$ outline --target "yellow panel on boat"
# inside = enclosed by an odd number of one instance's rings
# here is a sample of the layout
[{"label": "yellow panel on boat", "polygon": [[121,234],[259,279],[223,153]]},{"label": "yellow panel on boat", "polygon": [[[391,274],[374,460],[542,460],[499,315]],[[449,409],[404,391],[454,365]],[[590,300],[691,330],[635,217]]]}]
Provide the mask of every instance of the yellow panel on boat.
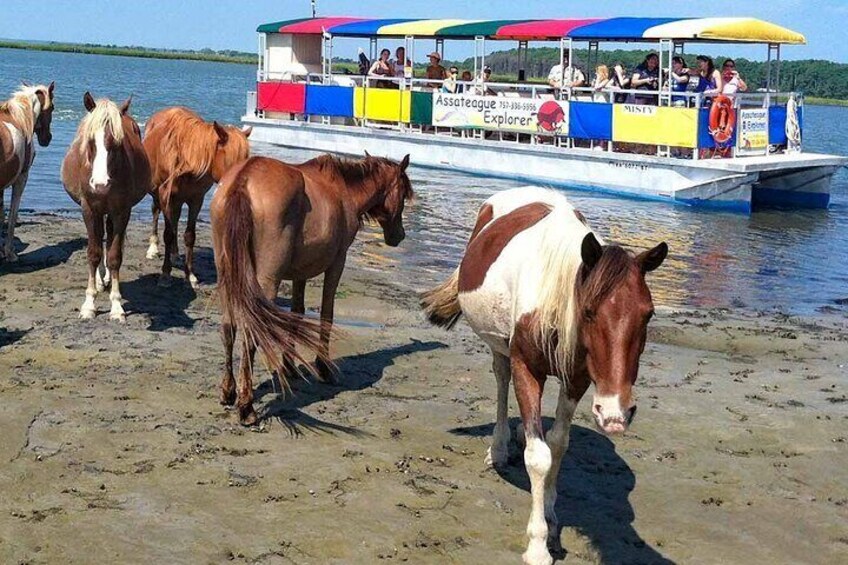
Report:
[{"label": "yellow panel on boat", "polygon": [[665,107],[629,104],[615,104],[613,112],[613,141],[654,145],[667,145],[677,147],[695,148],[697,144],[698,109]]},{"label": "yellow panel on boat", "polygon": [[711,39],[728,41],[774,43],[802,44],[806,43],[805,37],[801,34],[774,24],[751,18],[727,17],[714,17],[712,18],[701,18],[685,19],[655,26],[646,30],[642,36],[647,39]]},{"label": "yellow panel on boat", "polygon": [[480,20],[440,19],[434,19],[432,20],[423,20],[394,24],[383,26],[378,30],[378,35],[431,37],[435,36],[436,32],[443,28],[451,26],[471,23],[475,23]]},{"label": "yellow panel on boat", "polygon": [[355,87],[354,92],[354,118],[364,118],[365,114],[365,88],[361,87]]},{"label": "yellow panel on boat", "polygon": [[[363,91],[364,117],[370,120],[375,120],[393,122],[410,122],[411,100],[411,92],[391,89],[374,88],[358,89]],[[355,116],[357,100],[355,92]]]}]

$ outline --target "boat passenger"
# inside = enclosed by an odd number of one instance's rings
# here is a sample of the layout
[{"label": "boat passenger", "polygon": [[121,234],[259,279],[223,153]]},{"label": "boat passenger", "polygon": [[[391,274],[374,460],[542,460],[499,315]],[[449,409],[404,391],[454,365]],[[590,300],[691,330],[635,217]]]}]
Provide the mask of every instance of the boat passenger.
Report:
[{"label": "boat passenger", "polygon": [[[369,70],[369,76],[380,77],[392,77],[395,75],[393,63],[389,59],[391,53],[389,49],[382,49],[378,60],[374,62]],[[374,85],[378,88],[392,88],[397,86],[392,81],[384,80],[377,80]]]},{"label": "boat passenger", "polygon": [[593,102],[609,103],[609,95],[608,91],[612,81],[610,77],[609,70],[606,65],[598,65],[596,69],[595,77],[592,84],[593,92]]},{"label": "boat passenger", "polygon": [[[697,57],[699,73],[700,76],[706,84],[705,90],[703,91],[706,96],[714,96],[722,93],[724,88],[724,82],[720,72],[716,69],[712,58],[705,55],[701,55]],[[707,98],[711,102],[711,98]]]},{"label": "boat passenger", "polygon": [[746,92],[748,88],[747,84],[741,77],[736,69],[736,65],[734,59],[726,59],[722,65],[722,77],[724,81],[723,94],[733,97],[738,92]]},{"label": "boat passenger", "polygon": [[[624,63],[618,62],[614,66],[612,76],[609,84],[609,88],[614,91],[619,91],[628,89],[630,86],[631,78],[623,64]],[[625,103],[628,98],[628,93],[616,92],[613,96],[613,101],[616,103]]]},{"label": "boat passenger", "polygon": [[[672,59],[672,66],[670,78],[671,88],[672,92],[686,92],[687,90],[690,77],[685,61],[682,56],[674,56]],[[678,107],[687,107],[686,96],[672,96],[672,105]]]},{"label": "boat passenger", "polygon": [[447,77],[442,84],[441,91],[445,93],[449,93],[454,94],[460,92],[458,82],[457,84],[457,79],[459,72],[457,66],[451,66]]},{"label": "boat passenger", "polygon": [[[434,51],[428,55],[430,63],[426,70],[426,78],[431,80],[444,81],[447,77],[447,72],[444,67],[440,64],[442,57],[438,52]],[[429,86],[440,89],[441,83],[433,83]]]},{"label": "boat passenger", "polygon": [[394,67],[394,76],[397,78],[405,78],[405,67],[412,67],[412,63],[405,55],[405,47],[401,46],[396,49],[396,58],[391,61]]},{"label": "boat passenger", "polygon": [[461,80],[463,84],[458,85],[458,92],[472,94],[473,92],[473,79],[472,74],[469,70],[464,70],[461,76]]},{"label": "boat passenger", "polygon": [[585,82],[585,77],[582,71],[578,68],[571,66],[567,55],[563,60],[563,64],[557,64],[552,67],[548,76],[548,84],[556,90],[564,88],[574,88],[584,86]]},{"label": "boat passenger", "polygon": [[358,67],[359,75],[364,75],[368,74],[371,64],[368,58],[365,54],[363,48],[358,48]]},{"label": "boat passenger", "polygon": [[[635,89],[641,91],[658,91],[660,78],[659,69],[659,56],[655,53],[649,53],[641,65],[635,71],[631,79],[631,86]],[[635,103],[643,105],[657,105],[658,101],[658,96],[639,93],[635,97]]]}]

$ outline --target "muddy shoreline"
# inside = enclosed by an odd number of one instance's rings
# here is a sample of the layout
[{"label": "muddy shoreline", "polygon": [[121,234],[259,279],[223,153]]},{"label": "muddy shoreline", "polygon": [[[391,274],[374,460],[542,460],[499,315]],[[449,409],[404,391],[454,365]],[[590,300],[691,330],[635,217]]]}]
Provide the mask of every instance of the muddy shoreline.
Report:
[{"label": "muddy shoreline", "polygon": [[[256,395],[262,426],[249,431],[217,403],[217,387],[223,366],[208,225],[199,228],[197,260],[202,289],[193,292],[177,273],[174,287],[163,291],[156,286],[159,264],[145,259],[147,224],[131,222],[122,284],[128,323],[109,322],[107,296],[98,297],[99,316],[91,323],[77,320],[86,280],[84,227],[80,219],[28,214],[18,228],[20,263],[0,267],[0,560],[5,563],[377,563],[516,563],[520,560],[529,505],[528,482],[518,451],[500,475],[482,464],[494,418],[494,383],[486,350],[463,323],[451,334],[427,326],[416,309],[417,278],[373,251],[380,241],[368,232],[354,245],[335,308],[345,335],[332,348],[342,372],[340,387],[297,382],[295,397],[285,398],[262,371]],[[640,410],[631,432],[612,442],[594,430],[585,400],[580,406],[558,485],[565,563],[681,562],[836,563],[848,561],[848,318],[798,318],[773,314],[741,314],[720,310],[660,309],[651,331],[636,392]],[[557,385],[549,383],[544,412],[552,414]],[[317,307],[318,288],[307,288],[307,307]]]}]

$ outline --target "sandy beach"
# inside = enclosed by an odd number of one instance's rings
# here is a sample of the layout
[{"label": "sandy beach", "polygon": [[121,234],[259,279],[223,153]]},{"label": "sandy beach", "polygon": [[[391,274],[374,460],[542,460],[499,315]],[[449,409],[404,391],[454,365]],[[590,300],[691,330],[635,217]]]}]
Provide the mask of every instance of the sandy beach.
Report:
[{"label": "sandy beach", "polygon": [[[159,262],[145,260],[147,224],[131,223],[121,285],[128,315],[125,326],[109,321],[107,296],[98,297],[99,316],[90,323],[76,319],[87,279],[83,220],[44,215],[25,215],[18,230],[20,262],[0,267],[0,559],[4,563],[518,563],[524,547],[530,488],[517,445],[509,467],[498,472],[483,465],[494,418],[495,390],[488,352],[463,323],[450,334],[427,325],[417,310],[418,279],[375,252],[380,240],[364,233],[352,249],[335,309],[343,334],[332,347],[341,371],[339,387],[297,381],[294,397],[283,396],[264,371],[259,372],[256,393],[261,426],[246,430],[216,401],[223,364],[208,224],[198,230],[197,271],[203,287],[195,293],[177,272],[177,284],[165,291],[156,287]],[[640,411],[630,432],[612,441],[595,430],[585,398],[579,409],[558,485],[564,563],[846,563],[848,553],[848,318],[837,316],[810,318],[713,310],[657,308],[636,389]],[[548,381],[545,410],[552,415],[558,384]],[[318,288],[308,287],[307,306],[318,306]]]}]

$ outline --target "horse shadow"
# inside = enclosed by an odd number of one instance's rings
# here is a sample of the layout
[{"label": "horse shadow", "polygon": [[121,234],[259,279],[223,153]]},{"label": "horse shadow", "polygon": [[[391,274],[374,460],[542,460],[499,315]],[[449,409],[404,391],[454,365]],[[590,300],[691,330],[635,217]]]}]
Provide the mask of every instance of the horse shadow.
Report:
[{"label": "horse shadow", "polygon": [[87,238],[81,237],[59,243],[40,247],[28,253],[20,253],[29,246],[22,243],[16,238],[15,247],[16,253],[19,253],[17,262],[4,265],[4,270],[10,272],[21,274],[25,274],[47,269],[66,263],[74,253],[83,249],[87,246]]},{"label": "horse shadow", "polygon": [[[257,401],[269,394],[277,394],[260,410],[260,419],[275,419],[286,427],[291,435],[300,436],[306,431],[322,433],[340,432],[358,437],[367,435],[355,428],[324,422],[304,413],[303,409],[313,404],[331,399],[342,393],[363,390],[371,387],[382,379],[386,368],[392,366],[397,358],[419,352],[424,352],[449,347],[445,343],[434,341],[421,341],[413,339],[408,343],[401,344],[368,353],[349,356],[339,359],[336,364],[338,384],[326,384],[296,377],[290,380],[292,390],[290,394],[280,394],[279,385],[276,376],[262,382],[255,390],[254,399]],[[300,367],[301,374],[306,374],[306,368]]]},{"label": "horse shadow", "polygon": [[28,332],[27,330],[9,330],[5,328],[0,328],[0,348],[8,346],[13,344],[17,342],[23,338]]},{"label": "horse shadow", "polygon": [[[635,512],[629,501],[629,494],[635,488],[636,478],[632,470],[616,452],[614,443],[601,433],[579,425],[572,425],[570,429],[570,442],[557,479],[557,496],[556,511],[560,526],[573,528],[588,539],[595,550],[601,563],[635,563],[670,564],[674,563],[648,544],[633,527]],[[504,480],[529,493],[530,483],[523,461],[523,456],[510,457],[509,466],[495,469]],[[491,436],[494,424],[452,429],[457,435]],[[567,554],[566,548],[551,552],[556,558],[564,559]],[[520,420],[513,417],[510,421],[513,430]],[[553,424],[553,419],[545,418],[546,430]]]},{"label": "horse shadow", "polygon": [[164,288],[158,286],[160,274],[144,274],[133,281],[121,282],[121,293],[126,302],[128,313],[148,314],[150,321],[148,331],[160,332],[175,328],[191,328],[195,326],[196,320],[187,314],[186,310],[197,297],[195,290],[181,277],[174,277],[170,287]]}]

